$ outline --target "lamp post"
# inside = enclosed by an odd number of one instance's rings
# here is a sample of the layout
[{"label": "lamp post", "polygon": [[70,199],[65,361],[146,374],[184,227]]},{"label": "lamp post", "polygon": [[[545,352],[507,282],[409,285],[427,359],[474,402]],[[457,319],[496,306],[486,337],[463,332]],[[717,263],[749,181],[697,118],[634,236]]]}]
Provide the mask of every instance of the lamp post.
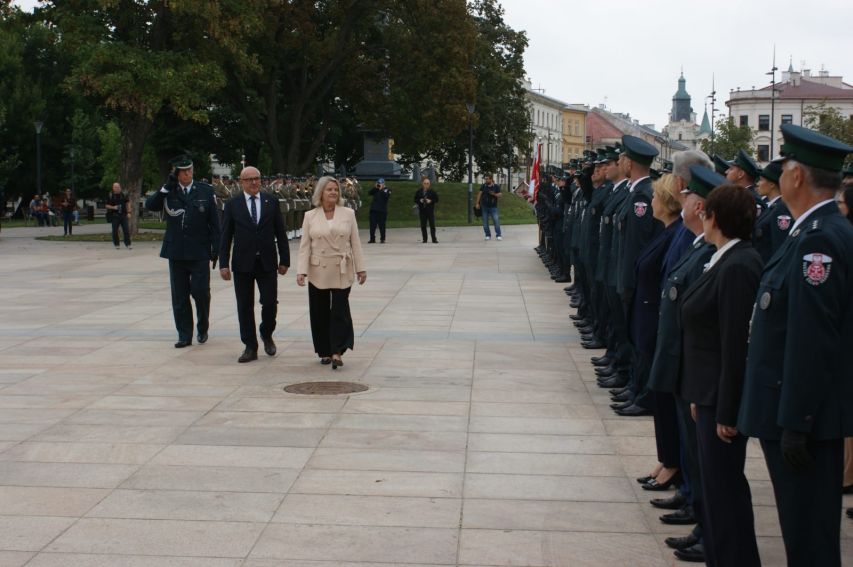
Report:
[{"label": "lamp post", "polygon": [[70,150],[71,166],[71,185],[72,195],[76,196],[75,185],[75,150],[73,146]]},{"label": "lamp post", "polygon": [[473,126],[472,119],[475,108],[474,103],[466,103],[467,113],[468,111],[469,133],[468,164],[468,184],[467,215],[468,223],[472,224],[473,177],[472,179],[473,163]]},{"label": "lamp post", "polygon": [[37,194],[42,195],[42,183],[41,160],[41,133],[43,125],[43,121],[35,121],[34,125],[36,133],[36,150],[37,187]]},{"label": "lamp post", "polygon": [[774,44],[773,61],[772,69],[766,74],[771,76],[771,105],[770,128],[770,152],[768,157],[768,161],[772,161],[774,157],[775,143],[775,96],[776,88],[775,73],[778,69],[775,63],[775,46]]}]

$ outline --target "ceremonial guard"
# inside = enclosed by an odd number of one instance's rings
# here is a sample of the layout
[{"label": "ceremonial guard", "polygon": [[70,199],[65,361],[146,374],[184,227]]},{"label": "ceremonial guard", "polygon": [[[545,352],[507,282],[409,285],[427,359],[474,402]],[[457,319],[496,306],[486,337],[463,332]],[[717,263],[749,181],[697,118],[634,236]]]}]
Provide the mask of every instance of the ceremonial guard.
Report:
[{"label": "ceremonial guard", "polygon": [[758,192],[755,184],[759,177],[760,169],[754,160],[747,154],[745,150],[741,149],[738,152],[734,160],[727,162],[728,168],[726,172],[726,179],[730,182],[738,185],[747,189],[753,197],[756,203],[756,212],[760,216],[766,207],[766,203],[764,199]]},{"label": "ceremonial guard", "polygon": [[196,308],[198,343],[205,343],[208,338],[210,298],[210,264],[215,265],[218,253],[220,234],[219,212],[216,207],[213,186],[193,180],[193,163],[189,157],[182,156],[171,161],[174,168],[164,185],[146,200],[146,208],[152,211],[164,211],[167,227],[162,246],[160,256],[169,260],[169,266],[172,306],[178,337],[175,348],[182,348],[192,344],[193,318],[190,296],[194,300]]},{"label": "ceremonial guard", "polygon": [[843,438],[853,435],[853,370],[843,353],[853,342],[853,229],[832,198],[842,182],[840,172],[845,159],[853,147],[800,126],[783,123],[781,192],[794,220],[788,237],[766,266],[759,287],[751,325],[746,374],[737,430],[760,440],[774,491],[789,567],[809,566],[836,567],[841,565],[840,538]]},{"label": "ceremonial guard", "polygon": [[753,242],[756,249],[761,255],[763,260],[766,264],[775,252],[782,244],[787,236],[793,222],[787,206],[781,198],[781,193],[778,185],[780,176],[782,171],[781,164],[777,162],[771,162],[761,171],[758,186],[758,192],[767,202],[767,207],[763,214],[757,219],[753,238]]}]

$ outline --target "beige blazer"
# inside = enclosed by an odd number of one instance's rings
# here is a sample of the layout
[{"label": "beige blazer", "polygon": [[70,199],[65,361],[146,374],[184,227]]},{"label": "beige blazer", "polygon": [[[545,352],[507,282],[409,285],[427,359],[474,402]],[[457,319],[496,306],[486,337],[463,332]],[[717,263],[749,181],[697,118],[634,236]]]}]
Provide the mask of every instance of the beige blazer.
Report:
[{"label": "beige blazer", "polygon": [[303,221],[297,268],[297,274],[306,274],[311,284],[320,289],[341,289],[351,287],[357,272],[365,271],[362,249],[354,211],[344,206],[336,206],[331,222],[326,219],[322,207],[317,207],[306,212]]}]

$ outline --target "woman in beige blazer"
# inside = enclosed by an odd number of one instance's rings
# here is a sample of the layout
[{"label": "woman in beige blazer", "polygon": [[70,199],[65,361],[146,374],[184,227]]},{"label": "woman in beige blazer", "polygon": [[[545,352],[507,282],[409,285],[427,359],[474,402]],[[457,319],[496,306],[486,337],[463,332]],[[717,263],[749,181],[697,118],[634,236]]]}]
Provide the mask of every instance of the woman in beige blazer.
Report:
[{"label": "woman in beige blazer", "polygon": [[354,333],[348,298],[353,283],[356,278],[361,286],[366,282],[366,273],[354,210],[344,206],[338,182],[332,177],[326,176],[317,180],[312,199],[315,208],[305,213],[302,228],[302,236],[299,250],[297,272],[297,284],[304,287],[307,277],[309,292],[309,309],[312,335],[315,351],[320,357],[323,364],[331,363],[333,369],[343,365],[341,354],[354,346]]}]

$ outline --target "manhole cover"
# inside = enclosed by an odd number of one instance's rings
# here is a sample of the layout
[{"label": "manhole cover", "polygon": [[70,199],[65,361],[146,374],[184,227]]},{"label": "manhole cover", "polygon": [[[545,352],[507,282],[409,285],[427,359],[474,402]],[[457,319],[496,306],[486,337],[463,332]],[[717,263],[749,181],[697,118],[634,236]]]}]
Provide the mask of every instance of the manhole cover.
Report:
[{"label": "manhole cover", "polygon": [[368,390],[368,386],[361,384],[349,382],[331,381],[326,382],[309,382],[293,384],[284,387],[284,391],[290,393],[306,395],[334,395],[347,394],[361,392]]}]

